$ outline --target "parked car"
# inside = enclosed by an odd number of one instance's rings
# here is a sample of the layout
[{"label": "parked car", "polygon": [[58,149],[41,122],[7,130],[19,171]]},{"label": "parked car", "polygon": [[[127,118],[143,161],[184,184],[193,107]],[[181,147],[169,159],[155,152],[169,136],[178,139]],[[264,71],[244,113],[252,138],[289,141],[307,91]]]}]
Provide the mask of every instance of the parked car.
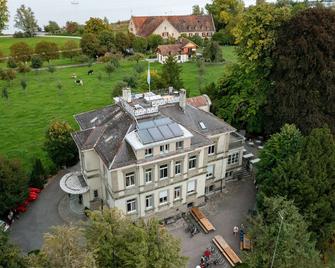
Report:
[{"label": "parked car", "polygon": [[4,231],[5,232],[8,230],[10,226],[5,222],[1,220],[0,221],[0,230]]}]

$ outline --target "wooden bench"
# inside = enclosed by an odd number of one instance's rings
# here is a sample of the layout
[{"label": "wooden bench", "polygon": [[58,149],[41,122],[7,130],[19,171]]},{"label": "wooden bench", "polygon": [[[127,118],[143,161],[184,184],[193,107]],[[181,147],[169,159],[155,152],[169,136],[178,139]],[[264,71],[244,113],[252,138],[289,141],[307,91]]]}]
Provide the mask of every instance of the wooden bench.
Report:
[{"label": "wooden bench", "polygon": [[213,243],[217,246],[220,251],[225,257],[232,266],[235,267],[235,265],[242,262],[241,260],[237,255],[231,248],[225,240],[219,234],[212,239]]},{"label": "wooden bench", "polygon": [[206,217],[203,213],[199,208],[194,207],[190,209],[191,214],[199,224],[206,234],[207,233],[215,230],[215,228],[212,224]]}]

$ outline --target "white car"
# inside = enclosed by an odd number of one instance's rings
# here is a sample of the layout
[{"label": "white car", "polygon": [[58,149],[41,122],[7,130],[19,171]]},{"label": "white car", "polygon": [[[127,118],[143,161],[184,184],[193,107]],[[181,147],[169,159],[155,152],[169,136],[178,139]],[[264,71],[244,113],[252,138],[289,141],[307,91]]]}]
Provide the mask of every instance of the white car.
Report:
[{"label": "white car", "polygon": [[0,230],[4,231],[5,232],[8,230],[10,226],[5,222],[1,220],[0,221]]}]

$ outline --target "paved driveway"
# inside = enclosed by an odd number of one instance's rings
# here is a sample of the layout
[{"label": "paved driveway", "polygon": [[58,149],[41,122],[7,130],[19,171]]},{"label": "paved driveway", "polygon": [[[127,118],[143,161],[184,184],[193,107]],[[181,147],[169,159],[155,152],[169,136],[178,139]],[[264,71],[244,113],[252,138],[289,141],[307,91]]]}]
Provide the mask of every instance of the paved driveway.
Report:
[{"label": "paved driveway", "polygon": [[253,208],[255,204],[255,188],[251,179],[244,179],[240,181],[232,182],[227,184],[225,193],[221,193],[214,196],[207,203],[204,207],[201,207],[201,209],[216,228],[216,231],[208,234],[200,233],[191,238],[190,233],[186,233],[183,219],[179,220],[178,222],[167,227],[171,232],[171,233],[182,240],[182,254],[189,257],[189,263],[188,267],[195,268],[199,263],[203,253],[210,244],[212,239],[216,235],[221,235],[237,254],[241,256],[239,248],[239,236],[233,236],[233,228],[236,224],[239,228],[242,222],[246,226],[245,222],[248,210]]},{"label": "paved driveway", "polygon": [[58,210],[58,204],[65,194],[59,187],[59,182],[61,178],[69,170],[63,170],[57,174],[54,178],[51,179],[49,183],[41,193],[39,199],[29,205],[27,212],[20,214],[20,218],[13,223],[10,229],[10,238],[12,242],[20,247],[25,254],[30,251],[41,247],[43,239],[43,234],[48,231],[51,226],[64,224],[64,222],[59,215]]}]

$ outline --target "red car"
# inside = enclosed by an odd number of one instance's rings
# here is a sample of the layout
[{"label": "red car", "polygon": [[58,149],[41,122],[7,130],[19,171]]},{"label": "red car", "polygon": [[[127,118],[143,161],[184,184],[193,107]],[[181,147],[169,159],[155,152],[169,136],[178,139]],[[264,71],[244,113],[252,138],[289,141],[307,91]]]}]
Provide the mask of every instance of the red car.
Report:
[{"label": "red car", "polygon": [[36,188],[32,187],[29,187],[29,192],[40,193],[41,191],[41,189]]}]

